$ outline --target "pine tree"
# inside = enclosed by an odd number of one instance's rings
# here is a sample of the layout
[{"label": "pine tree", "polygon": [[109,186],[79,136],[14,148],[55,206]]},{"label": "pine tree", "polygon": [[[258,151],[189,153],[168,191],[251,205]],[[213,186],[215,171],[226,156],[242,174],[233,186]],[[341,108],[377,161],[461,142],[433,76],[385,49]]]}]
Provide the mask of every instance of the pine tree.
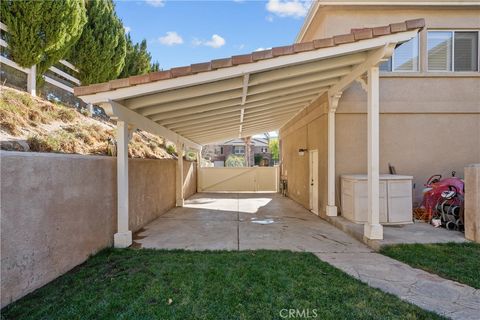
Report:
[{"label": "pine tree", "polygon": [[41,1],[29,0],[18,1],[12,0],[1,0],[0,5],[0,14],[2,22],[9,28],[5,38],[9,45],[9,51],[14,61],[22,67],[30,67],[37,64],[37,72],[40,76],[52,65],[64,57],[79,38],[86,22],[86,12],[84,0]]},{"label": "pine tree", "polygon": [[79,78],[83,85],[108,81],[117,78],[123,68],[125,63],[126,47],[126,42],[123,25],[121,21],[117,16],[115,12],[115,8],[112,0],[86,0],[87,18],[87,23],[80,38],[70,52],[69,59],[79,70]]},{"label": "pine tree", "polygon": [[119,77],[123,78],[135,75],[140,75],[148,73],[150,70],[151,56],[147,49],[147,43],[145,39],[140,43],[136,43],[134,46],[129,33],[126,37],[126,50],[125,65]]}]

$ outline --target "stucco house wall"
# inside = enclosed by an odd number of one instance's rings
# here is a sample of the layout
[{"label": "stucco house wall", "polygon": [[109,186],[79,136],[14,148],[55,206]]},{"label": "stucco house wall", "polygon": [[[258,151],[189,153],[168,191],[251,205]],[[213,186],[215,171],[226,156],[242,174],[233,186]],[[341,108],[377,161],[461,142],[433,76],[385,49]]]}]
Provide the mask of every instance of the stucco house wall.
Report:
[{"label": "stucco house wall", "polygon": [[357,28],[381,26],[400,21],[420,18],[424,18],[426,23],[426,28],[443,29],[455,28],[462,29],[478,29],[480,25],[480,8],[477,6],[466,7],[466,6],[397,6],[364,6],[338,5],[336,6],[323,6],[318,10],[306,32],[299,42],[328,37],[345,33],[349,33],[352,28]]},{"label": "stucco house wall", "polygon": [[[395,72],[381,73],[380,88],[380,173],[388,173],[388,163],[394,165],[398,174],[414,175],[414,202],[420,202],[423,185],[430,176],[438,173],[448,177],[453,170],[462,177],[465,165],[480,162],[480,72],[446,72],[434,73],[426,71],[426,29],[420,33],[420,70],[416,72]],[[480,29],[480,8],[455,8],[423,7],[323,6],[318,11],[301,41],[347,33],[353,28],[370,27],[416,18],[426,18],[426,28],[459,29]],[[336,114],[336,142],[337,206],[341,212],[339,193],[340,189],[339,176],[347,173],[367,173],[367,128],[366,115],[367,95],[358,83],[354,83],[342,94]],[[326,116],[319,116],[312,126],[303,125],[298,116],[281,129],[282,153],[283,168],[288,171],[288,185],[290,197],[309,208],[309,166],[307,153],[302,157],[297,156],[299,147],[310,149],[315,143],[324,145],[326,155],[327,124]],[[325,210],[327,176],[319,171],[319,191],[320,213]],[[298,128],[288,135],[282,134],[296,123]],[[293,163],[298,165],[295,169]]]},{"label": "stucco house wall", "polygon": [[[116,231],[116,159],[110,157],[0,151],[1,181],[0,195],[1,199],[1,307],[42,286],[83,262],[91,255],[113,243],[113,235]],[[129,199],[130,229],[134,232],[175,205],[176,160],[159,160],[129,159],[129,177],[130,195]],[[187,197],[196,191],[196,174],[187,174],[185,178],[184,188]],[[195,162],[186,162],[184,166],[186,172],[195,172],[196,168]]]},{"label": "stucco house wall", "polygon": [[[280,161],[281,165],[281,174],[282,178],[286,178],[288,182],[288,196],[310,210],[309,189],[310,183],[309,179],[310,161],[308,151],[313,150],[318,150],[319,196],[319,214],[324,216],[327,203],[327,187],[326,183],[327,179],[327,115],[326,113],[328,102],[325,95],[317,101],[299,113],[283,127],[280,130],[279,134],[281,149]],[[303,156],[299,155],[299,149],[308,149]]]}]

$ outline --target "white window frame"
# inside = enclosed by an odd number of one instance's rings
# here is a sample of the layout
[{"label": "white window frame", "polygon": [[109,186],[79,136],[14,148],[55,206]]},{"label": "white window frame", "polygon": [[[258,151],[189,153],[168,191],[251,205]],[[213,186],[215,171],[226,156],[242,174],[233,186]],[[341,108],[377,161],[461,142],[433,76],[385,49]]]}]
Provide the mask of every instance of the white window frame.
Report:
[{"label": "white window frame", "polygon": [[261,152],[263,153],[267,153],[268,152],[268,148],[266,147],[261,147]]},{"label": "white window frame", "polygon": [[[476,73],[480,72],[480,29],[428,29],[426,33],[427,40],[426,43],[426,71],[433,73],[446,73],[444,72],[453,73],[477,72]],[[428,64],[428,37],[429,32],[452,32],[452,45],[451,52],[452,50],[451,61],[451,70],[430,70]],[[455,71],[455,32],[477,32],[477,70],[463,71]]]},{"label": "white window frame", "polygon": [[394,72],[401,73],[407,72],[408,73],[416,73],[420,72],[420,56],[421,52],[420,43],[420,34],[418,34],[416,38],[417,40],[417,50],[418,48],[417,55],[417,66],[416,70],[396,70],[394,69],[395,63],[395,50],[391,57],[391,70],[383,71],[381,72],[384,73],[390,73]]},{"label": "white window frame", "polygon": [[[244,155],[245,153],[245,146],[234,146],[234,154],[237,155]],[[242,152],[237,152],[238,149],[239,151],[241,147],[242,149],[241,148]]]}]

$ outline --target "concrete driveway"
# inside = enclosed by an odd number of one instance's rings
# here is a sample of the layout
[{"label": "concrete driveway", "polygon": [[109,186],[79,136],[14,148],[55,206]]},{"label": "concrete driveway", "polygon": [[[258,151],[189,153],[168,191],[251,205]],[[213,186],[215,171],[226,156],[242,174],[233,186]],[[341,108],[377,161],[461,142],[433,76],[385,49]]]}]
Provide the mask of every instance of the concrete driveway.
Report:
[{"label": "concrete driveway", "polygon": [[134,237],[134,245],[140,247],[147,248],[205,250],[281,249],[322,253],[370,252],[371,250],[363,244],[328,223],[289,199],[274,193],[198,193],[185,201],[185,206],[172,209],[146,226]]}]

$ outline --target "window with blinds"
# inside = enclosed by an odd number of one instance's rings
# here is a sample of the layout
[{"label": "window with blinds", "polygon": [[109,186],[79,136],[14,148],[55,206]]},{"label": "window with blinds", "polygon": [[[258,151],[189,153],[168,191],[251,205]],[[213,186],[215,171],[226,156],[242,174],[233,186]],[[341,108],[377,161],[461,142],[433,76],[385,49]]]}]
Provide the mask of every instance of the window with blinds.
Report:
[{"label": "window with blinds", "polygon": [[478,64],[479,54],[478,41],[479,33],[476,31],[429,31],[428,34],[427,46],[428,52],[428,71],[478,71]]},{"label": "window with blinds", "polygon": [[384,63],[380,65],[380,71],[418,71],[419,46],[418,35],[416,37],[402,44],[396,48],[392,56],[389,60]]},{"label": "window with blinds", "polygon": [[454,67],[455,71],[478,71],[478,32],[455,32],[454,41]]}]

